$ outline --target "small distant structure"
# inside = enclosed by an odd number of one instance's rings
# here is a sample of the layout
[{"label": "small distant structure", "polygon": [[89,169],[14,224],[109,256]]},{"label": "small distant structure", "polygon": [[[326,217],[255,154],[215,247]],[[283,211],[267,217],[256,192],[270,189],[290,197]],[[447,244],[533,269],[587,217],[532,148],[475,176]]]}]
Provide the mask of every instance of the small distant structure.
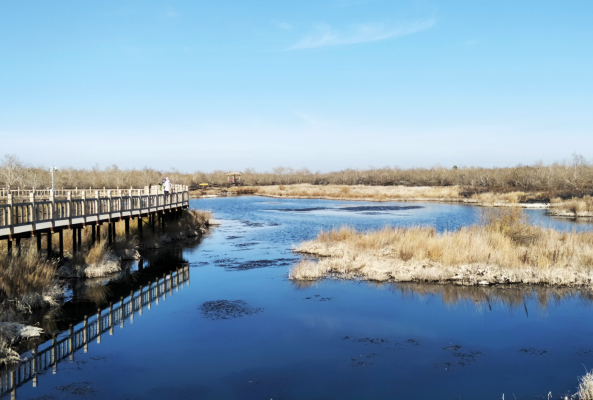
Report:
[{"label": "small distant structure", "polygon": [[241,173],[232,171],[226,174],[228,182],[228,183],[232,184],[236,184],[240,183],[240,181]]}]

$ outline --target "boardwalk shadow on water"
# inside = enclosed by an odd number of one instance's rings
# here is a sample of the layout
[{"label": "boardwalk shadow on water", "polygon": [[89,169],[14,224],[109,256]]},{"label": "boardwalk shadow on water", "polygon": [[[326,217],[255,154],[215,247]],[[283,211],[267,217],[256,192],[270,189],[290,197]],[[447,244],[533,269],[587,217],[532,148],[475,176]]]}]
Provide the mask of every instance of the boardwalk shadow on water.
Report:
[{"label": "boardwalk shadow on water", "polygon": [[[51,370],[54,375],[59,371],[59,364],[65,360],[73,361],[75,352],[83,351],[87,353],[92,342],[101,343],[101,336],[105,334],[114,335],[118,328],[123,329],[126,322],[133,323],[134,317],[142,315],[189,283],[190,275],[189,265],[183,258],[181,249],[171,248],[153,252],[146,267],[140,266],[138,271],[132,272],[129,268],[125,275],[106,284],[84,280],[72,282],[73,298],[58,309],[51,309],[49,314],[36,316],[40,325],[46,333],[39,339],[35,339],[26,344],[31,350],[24,350],[21,355],[22,360],[18,365],[0,370],[0,398],[10,394],[14,399],[18,388],[30,382],[35,388],[45,371]],[[74,394],[93,394],[82,388],[74,388]],[[48,332],[62,332],[50,335]],[[137,290],[129,289],[136,286]]]}]

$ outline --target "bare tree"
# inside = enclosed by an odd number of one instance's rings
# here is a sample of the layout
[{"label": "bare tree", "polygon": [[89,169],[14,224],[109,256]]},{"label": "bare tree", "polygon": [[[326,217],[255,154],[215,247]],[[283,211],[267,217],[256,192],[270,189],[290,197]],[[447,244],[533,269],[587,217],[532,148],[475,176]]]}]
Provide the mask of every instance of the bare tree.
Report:
[{"label": "bare tree", "polygon": [[25,167],[22,162],[18,159],[16,155],[10,154],[5,155],[0,164],[0,176],[2,177],[3,183],[7,190],[9,190],[18,182],[22,180]]}]

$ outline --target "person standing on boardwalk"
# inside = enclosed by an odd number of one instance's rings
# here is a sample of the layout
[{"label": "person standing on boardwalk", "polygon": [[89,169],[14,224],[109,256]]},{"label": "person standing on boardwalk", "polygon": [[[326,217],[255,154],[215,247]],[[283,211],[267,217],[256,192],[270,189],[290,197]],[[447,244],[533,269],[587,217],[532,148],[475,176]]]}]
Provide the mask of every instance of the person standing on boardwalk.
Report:
[{"label": "person standing on boardwalk", "polygon": [[169,195],[171,188],[171,183],[168,177],[166,178],[165,179],[163,185],[164,193],[167,195]]}]

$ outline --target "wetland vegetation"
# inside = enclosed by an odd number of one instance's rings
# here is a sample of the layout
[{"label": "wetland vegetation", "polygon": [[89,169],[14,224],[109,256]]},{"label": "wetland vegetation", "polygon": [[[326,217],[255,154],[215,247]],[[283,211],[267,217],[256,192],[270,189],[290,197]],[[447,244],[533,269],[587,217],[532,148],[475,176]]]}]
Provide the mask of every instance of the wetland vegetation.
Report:
[{"label": "wetland vegetation", "polygon": [[305,260],[296,265],[290,272],[290,278],[296,280],[313,280],[328,276],[353,279],[358,278],[380,281],[398,281],[448,282],[466,285],[483,285],[516,283],[590,287],[593,283],[593,232],[561,232],[548,228],[537,227],[530,224],[520,209],[502,208],[483,209],[481,223],[451,231],[437,233],[434,227],[386,227],[381,230],[360,232],[348,227],[322,232],[313,240],[298,245],[294,251],[323,257],[317,261]]}]

